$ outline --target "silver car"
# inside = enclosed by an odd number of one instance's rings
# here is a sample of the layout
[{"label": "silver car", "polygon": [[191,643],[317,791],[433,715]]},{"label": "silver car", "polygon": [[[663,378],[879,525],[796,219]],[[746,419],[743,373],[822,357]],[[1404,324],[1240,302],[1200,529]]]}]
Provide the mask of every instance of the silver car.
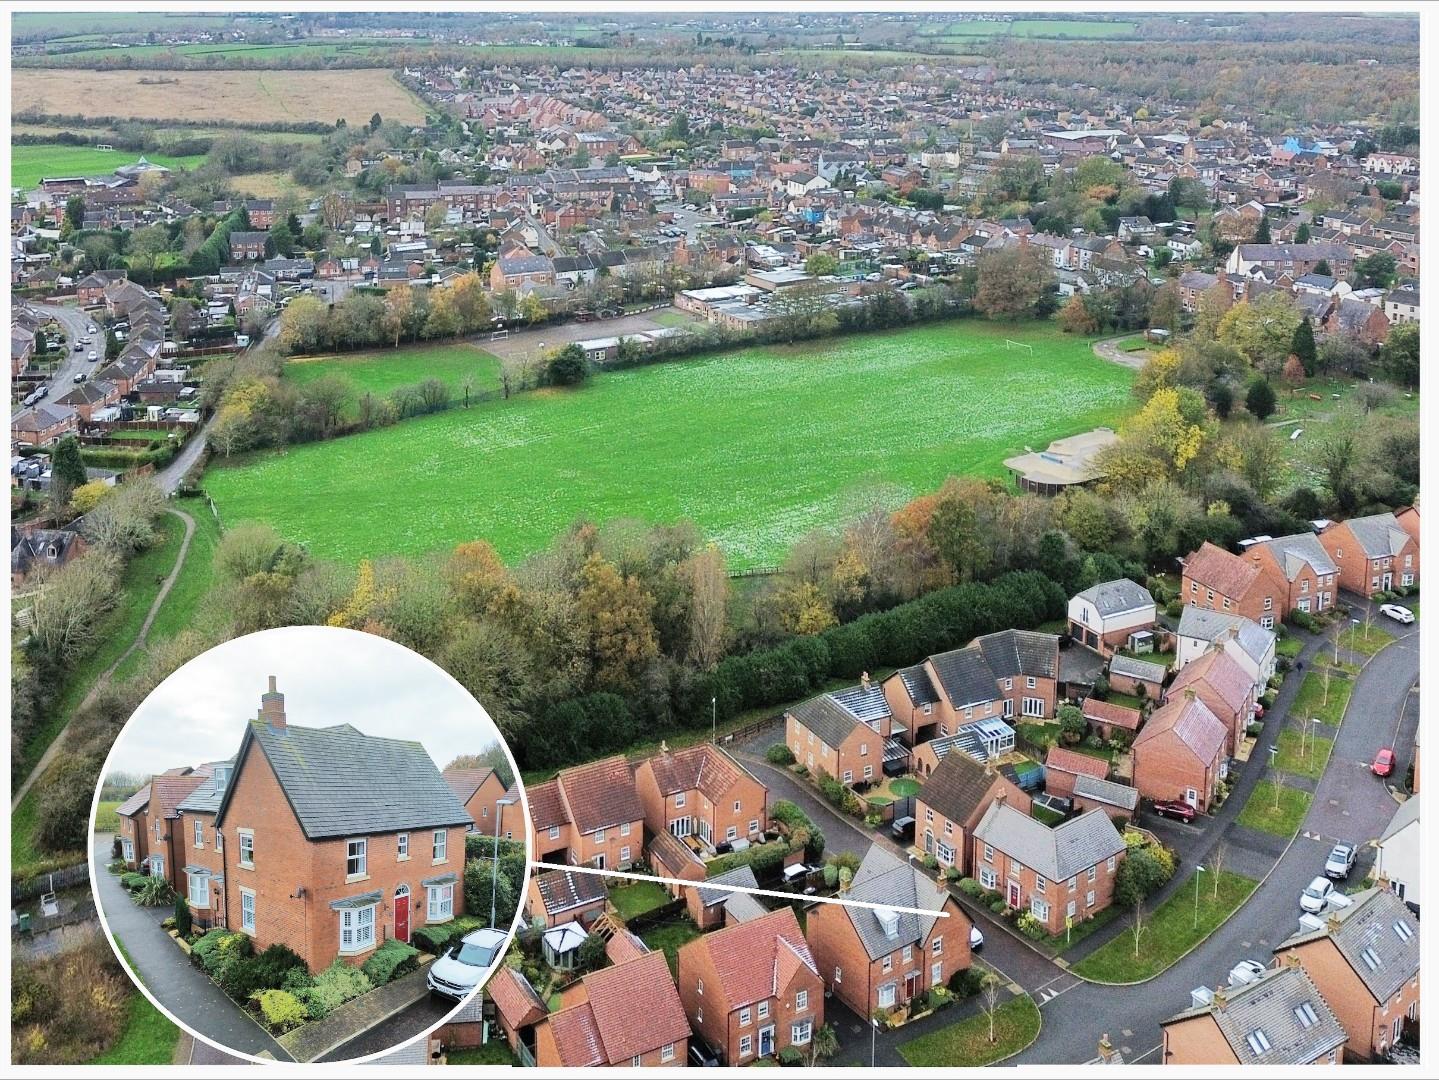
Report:
[{"label": "silver car", "polygon": [[1355,864],[1356,856],[1355,850],[1350,844],[1336,844],[1328,855],[1324,867],[1325,877],[1335,880],[1342,880],[1347,879]]}]

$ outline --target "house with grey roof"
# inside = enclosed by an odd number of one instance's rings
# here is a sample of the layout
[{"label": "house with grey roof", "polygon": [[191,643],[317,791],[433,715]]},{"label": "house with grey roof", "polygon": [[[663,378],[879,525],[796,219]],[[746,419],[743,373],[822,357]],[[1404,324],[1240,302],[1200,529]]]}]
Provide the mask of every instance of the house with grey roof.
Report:
[{"label": "house with grey roof", "polygon": [[903,729],[895,727],[883,688],[869,681],[867,674],[858,686],[820,695],[791,707],[785,714],[786,743],[796,760],[816,775],[821,771],[849,786],[876,782],[885,772],[902,773],[908,767],[909,749],[901,737]]},{"label": "house with grey roof", "polygon": [[970,967],[970,921],[946,888],[911,863],[880,845],[871,845],[843,896],[866,906],[820,904],[807,915],[805,934],[820,975],[828,988],[857,1014],[868,1017],[878,1010],[892,1011],[948,982],[958,972]]},{"label": "house with grey roof", "polygon": [[1250,675],[1257,697],[1262,695],[1277,666],[1277,634],[1244,616],[1187,605],[1183,609],[1176,635],[1175,667],[1178,672],[1213,649],[1222,649]]},{"label": "house with grey roof", "polygon": [[[366,735],[349,723],[307,727],[289,722],[283,697],[272,675],[256,716],[246,725],[204,843],[218,862],[225,926],[251,936],[256,952],[278,942],[294,950],[315,971],[337,959],[359,964],[390,937],[407,942],[419,927],[449,922],[462,913],[465,835],[472,822],[469,814],[419,742]],[[186,837],[188,857],[199,859],[198,833]]]},{"label": "house with grey roof", "polygon": [[1420,797],[1417,792],[1401,805],[1375,844],[1376,852],[1374,879],[1399,897],[1415,914],[1419,914],[1422,876],[1421,870]]},{"label": "house with grey roof", "polygon": [[972,864],[975,875],[986,889],[1001,893],[1010,908],[1028,911],[1050,934],[1061,934],[1067,926],[1090,918],[1110,905],[1118,868],[1127,848],[1122,836],[1104,809],[1090,809],[1052,828],[1013,805],[1000,793],[973,832]]},{"label": "house with grey roof", "polygon": [[1301,930],[1273,949],[1282,962],[1300,965],[1329,1003],[1347,1033],[1344,1060],[1381,1063],[1401,1040],[1418,1045],[1420,941],[1418,919],[1399,897],[1387,889],[1372,888],[1353,896],[1351,906],[1331,912],[1318,930]]},{"label": "house with grey roof", "polygon": [[1070,634],[1075,641],[1106,656],[1121,648],[1132,646],[1131,635],[1153,630],[1157,620],[1157,609],[1153,597],[1145,587],[1125,578],[1097,584],[1077,594],[1069,601],[1067,614]]},{"label": "house with grey roof", "polygon": [[1304,968],[1293,964],[1269,968],[1253,982],[1236,987],[1196,993],[1193,1006],[1161,1022],[1164,1065],[1255,1066],[1337,1064],[1348,1034]]},{"label": "house with grey roof", "polygon": [[1108,676],[1111,689],[1117,691],[1158,700],[1162,693],[1163,684],[1167,674],[1167,668],[1162,664],[1116,653],[1109,661]]},{"label": "house with grey roof", "polygon": [[1402,526],[1392,511],[1380,514],[1350,519],[1330,526],[1319,534],[1318,542],[1338,566],[1339,586],[1364,596],[1419,585],[1420,554],[1417,539]]},{"label": "house with grey roof", "polygon": [[1285,610],[1318,613],[1332,608],[1336,596],[1338,568],[1315,533],[1300,533],[1266,540],[1250,545],[1249,552],[1266,558],[1288,584],[1288,595]]}]

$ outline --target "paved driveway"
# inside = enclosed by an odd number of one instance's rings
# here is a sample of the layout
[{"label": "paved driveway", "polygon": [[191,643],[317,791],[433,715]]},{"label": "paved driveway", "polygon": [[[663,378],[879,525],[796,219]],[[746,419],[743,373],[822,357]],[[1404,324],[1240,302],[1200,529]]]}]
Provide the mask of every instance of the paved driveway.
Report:
[{"label": "paved driveway", "polygon": [[118,877],[102,869],[110,860],[112,835],[102,834],[96,836],[96,896],[114,937],[122,942],[145,986],[167,1010],[189,1028],[230,1049],[257,1057],[267,1053],[281,1062],[293,1060],[267,1032],[225,994],[185,956],[159,924],[172,912],[167,907],[146,908],[135,905],[119,882]]}]

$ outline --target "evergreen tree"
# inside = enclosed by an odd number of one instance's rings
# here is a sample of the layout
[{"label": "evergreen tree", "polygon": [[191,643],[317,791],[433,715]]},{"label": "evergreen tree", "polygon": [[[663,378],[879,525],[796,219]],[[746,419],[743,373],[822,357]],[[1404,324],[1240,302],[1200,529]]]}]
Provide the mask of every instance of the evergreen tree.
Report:
[{"label": "evergreen tree", "polygon": [[1310,242],[1312,234],[1308,223],[1302,223],[1295,232],[1295,244],[1306,244]]},{"label": "evergreen tree", "polygon": [[1316,368],[1317,349],[1310,318],[1307,314],[1295,330],[1291,344],[1291,353],[1299,358],[1306,376],[1313,376]]},{"label": "evergreen tree", "polygon": [[53,506],[62,506],[68,503],[73,491],[88,481],[78,441],[72,436],[67,436],[56,444],[52,454],[52,470],[50,492]]},{"label": "evergreen tree", "polygon": [[1247,392],[1245,402],[1247,410],[1258,420],[1263,421],[1275,412],[1276,404],[1276,393],[1265,378],[1257,378],[1251,383]]},{"label": "evergreen tree", "polygon": [[1262,216],[1252,242],[1256,244],[1268,244],[1272,243],[1269,223],[1266,215]]},{"label": "evergreen tree", "polygon": [[1317,275],[1327,276],[1331,276],[1331,269],[1326,259],[1321,259],[1314,267],[1312,272]]}]

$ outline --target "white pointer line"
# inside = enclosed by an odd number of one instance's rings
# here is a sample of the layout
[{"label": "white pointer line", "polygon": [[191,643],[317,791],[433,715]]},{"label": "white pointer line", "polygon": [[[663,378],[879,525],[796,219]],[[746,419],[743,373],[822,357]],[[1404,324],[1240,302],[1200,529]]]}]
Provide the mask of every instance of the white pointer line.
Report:
[{"label": "white pointer line", "polygon": [[860,908],[890,911],[932,917],[950,917],[946,911],[881,904],[837,897],[808,896],[801,894],[703,881],[697,882],[674,878],[581,866],[557,864],[538,861],[532,864],[539,869],[556,870],[645,882],[654,882],[690,888],[712,889],[791,901],[800,900]]}]

